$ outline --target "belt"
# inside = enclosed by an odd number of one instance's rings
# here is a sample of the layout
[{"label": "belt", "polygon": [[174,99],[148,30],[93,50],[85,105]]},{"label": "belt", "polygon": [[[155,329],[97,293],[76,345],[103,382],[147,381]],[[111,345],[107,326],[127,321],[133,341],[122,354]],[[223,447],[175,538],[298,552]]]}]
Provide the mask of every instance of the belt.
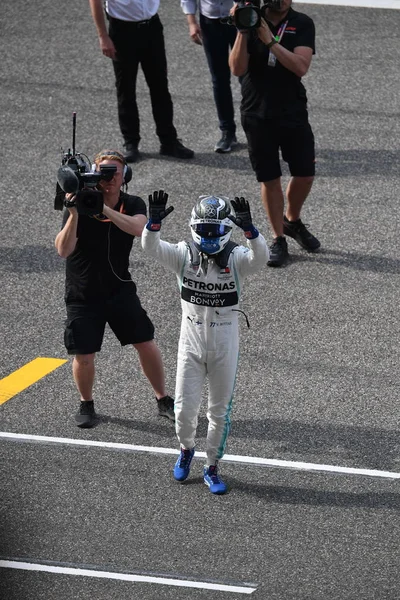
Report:
[{"label": "belt", "polygon": [[139,21],[127,21],[120,19],[115,18],[108,15],[108,18],[110,22],[114,22],[116,26],[117,25],[122,27],[126,26],[127,27],[138,27],[150,25],[152,23],[157,20],[159,20],[159,17],[157,13],[148,19]]},{"label": "belt", "polygon": [[133,26],[144,26],[148,25],[154,20],[159,18],[157,13],[154,15],[149,19],[144,20],[140,21],[133,21],[129,23]]}]

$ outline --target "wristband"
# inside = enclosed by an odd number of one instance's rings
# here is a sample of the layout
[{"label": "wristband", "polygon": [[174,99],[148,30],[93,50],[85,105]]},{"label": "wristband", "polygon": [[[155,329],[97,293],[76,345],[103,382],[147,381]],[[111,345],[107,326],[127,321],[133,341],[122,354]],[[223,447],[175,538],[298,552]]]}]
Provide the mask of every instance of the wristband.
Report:
[{"label": "wristband", "polygon": [[251,228],[245,231],[244,232],[246,238],[249,239],[254,239],[258,237],[259,236],[259,232],[252,224]]},{"label": "wristband", "polygon": [[156,232],[160,231],[161,227],[161,222],[156,222],[151,219],[149,219],[146,225],[146,228],[150,231]]},{"label": "wristband", "polygon": [[267,43],[266,46],[269,50],[273,45],[278,43],[276,39],[272,39],[270,43],[269,41],[268,45]]}]

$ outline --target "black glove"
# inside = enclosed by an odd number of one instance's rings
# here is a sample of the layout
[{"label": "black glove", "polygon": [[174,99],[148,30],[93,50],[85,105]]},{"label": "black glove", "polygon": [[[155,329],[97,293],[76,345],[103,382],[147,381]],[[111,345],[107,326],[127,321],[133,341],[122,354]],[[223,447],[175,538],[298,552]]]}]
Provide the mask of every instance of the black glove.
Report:
[{"label": "black glove", "polygon": [[161,221],[169,214],[174,210],[173,206],[166,207],[168,196],[169,195],[162,190],[159,190],[149,195],[148,199],[149,203],[149,220],[146,227],[150,230],[155,231],[159,231],[161,226]]},{"label": "black glove", "polygon": [[228,218],[240,228],[244,231],[247,238],[252,239],[256,238],[259,234],[258,230],[253,226],[252,219],[249,204],[243,197],[235,197],[231,202],[231,204],[237,216],[229,215],[228,214]]}]

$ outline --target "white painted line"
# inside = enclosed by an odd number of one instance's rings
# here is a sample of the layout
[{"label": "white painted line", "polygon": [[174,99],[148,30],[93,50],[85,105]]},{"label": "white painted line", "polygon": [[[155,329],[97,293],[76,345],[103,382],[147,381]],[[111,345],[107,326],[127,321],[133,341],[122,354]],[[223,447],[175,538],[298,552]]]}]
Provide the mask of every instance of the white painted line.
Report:
[{"label": "white painted line", "polygon": [[[400,479],[400,473],[395,472],[370,469],[355,468],[302,462],[278,460],[279,459],[268,459],[260,457],[233,455],[226,454],[221,461],[225,462],[291,469],[297,470],[336,473],[354,475],[367,476],[381,478]],[[142,452],[152,454],[179,455],[179,449],[134,445],[121,443],[79,439],[51,437],[35,435],[21,434],[9,432],[0,432],[0,438],[11,441],[23,441],[41,443],[95,447],[112,449],[131,452]],[[206,453],[196,451],[195,458],[206,458]]]},{"label": "white painted line", "polygon": [[400,0],[325,0],[299,0],[298,4],[308,4],[340,6],[353,7],[367,8],[390,9],[400,9]]},{"label": "white painted line", "polygon": [[5,568],[21,570],[46,572],[51,573],[99,578],[124,581],[148,583],[180,587],[185,587],[230,592],[245,594],[250,594],[256,591],[256,587],[221,584],[204,581],[195,581],[163,577],[149,576],[126,573],[119,573],[72,567],[54,566],[37,563],[33,563],[9,560],[0,560],[0,568]]}]

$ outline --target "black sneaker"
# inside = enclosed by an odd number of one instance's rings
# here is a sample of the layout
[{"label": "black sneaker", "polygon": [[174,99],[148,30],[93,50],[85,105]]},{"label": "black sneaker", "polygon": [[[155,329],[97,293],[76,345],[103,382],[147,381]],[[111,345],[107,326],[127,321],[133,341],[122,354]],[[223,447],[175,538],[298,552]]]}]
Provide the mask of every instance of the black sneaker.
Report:
[{"label": "black sneaker", "polygon": [[139,155],[138,145],[134,143],[128,143],[125,143],[125,148],[124,157],[127,163],[135,163],[139,159],[140,153]]},{"label": "black sneaker", "polygon": [[174,422],[175,422],[174,403],[174,399],[169,396],[162,397],[164,398],[157,399],[158,408],[158,412],[159,416],[162,416],[167,418]]},{"label": "black sneaker", "polygon": [[289,256],[287,244],[285,237],[281,236],[274,239],[272,245],[269,247],[270,257],[267,263],[268,266],[275,267],[279,267],[283,265],[287,262]]},{"label": "black sneaker", "polygon": [[83,428],[91,428],[95,423],[96,419],[96,415],[94,407],[94,401],[80,401],[80,407],[78,411],[75,416],[75,420],[78,427]]},{"label": "black sneaker", "polygon": [[181,141],[178,139],[171,144],[161,144],[160,149],[160,154],[162,155],[171,156],[176,158],[187,159],[193,158],[194,154],[194,151],[184,146]]},{"label": "black sneaker", "polygon": [[237,139],[235,133],[227,131],[223,131],[221,139],[217,143],[214,148],[214,151],[218,153],[227,153],[232,150],[232,146],[237,143]]},{"label": "black sneaker", "polygon": [[284,226],[283,230],[284,234],[288,236],[293,238],[302,248],[310,252],[317,250],[321,245],[318,239],[313,235],[312,235],[308,229],[308,226],[302,223],[301,219],[294,221],[289,221],[284,215]]}]

